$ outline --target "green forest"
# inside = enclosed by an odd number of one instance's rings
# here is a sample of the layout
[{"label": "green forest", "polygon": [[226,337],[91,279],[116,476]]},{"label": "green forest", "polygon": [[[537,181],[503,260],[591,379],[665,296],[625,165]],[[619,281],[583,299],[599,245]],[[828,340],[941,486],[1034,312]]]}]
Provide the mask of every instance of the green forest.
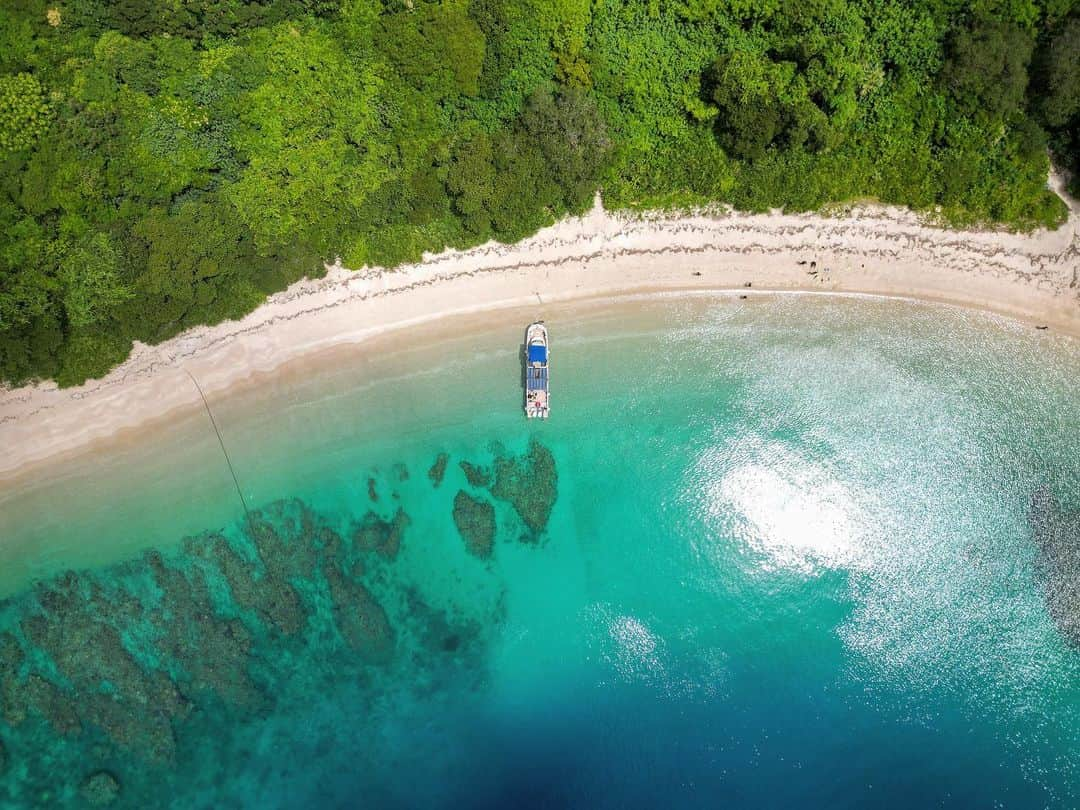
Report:
[{"label": "green forest", "polygon": [[912,207],[947,225],[1054,226],[1065,217],[1064,204],[1045,187],[1050,160],[1073,169],[1080,160],[1080,0],[384,0],[0,0],[0,379],[11,384],[46,378],[70,386],[101,375],[128,355],[134,340],[157,343],[189,327],[243,316],[266,297],[339,257],[349,268],[418,261],[423,251],[519,239],[562,216],[586,210],[599,189],[608,208],[675,208],[716,202],[756,211],[779,207],[796,212],[865,198]]}]

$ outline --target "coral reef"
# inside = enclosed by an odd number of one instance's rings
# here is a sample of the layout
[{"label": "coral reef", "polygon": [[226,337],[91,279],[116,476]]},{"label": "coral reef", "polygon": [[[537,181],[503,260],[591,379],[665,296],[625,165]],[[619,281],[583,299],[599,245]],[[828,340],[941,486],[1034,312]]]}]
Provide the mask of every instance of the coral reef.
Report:
[{"label": "coral reef", "polygon": [[19,690],[18,671],[25,657],[14,635],[9,632],[0,633],[0,703],[3,718],[10,724],[19,724],[25,717],[25,699]]},{"label": "coral reef", "polygon": [[427,474],[434,487],[439,487],[443,480],[449,459],[449,453],[441,452],[437,456],[435,461],[429,469]]},{"label": "coral reef", "polygon": [[294,586],[280,576],[264,573],[256,579],[254,567],[237,553],[221,535],[214,535],[209,537],[190,540],[185,544],[186,551],[194,557],[203,559],[219,572],[228,585],[233,601],[239,606],[255,613],[263,625],[286,635],[292,635],[300,631],[307,617]]},{"label": "coral reef", "polygon": [[456,494],[453,507],[453,520],[470,553],[482,559],[490,557],[492,553],[496,529],[495,511],[493,505],[484,499],[474,497],[462,490]]},{"label": "coral reef", "polygon": [[[335,688],[334,684],[392,684],[396,666],[432,672],[446,665],[471,666],[463,651],[479,642],[481,627],[430,607],[412,584],[398,582],[392,567],[411,519],[401,507],[388,520],[371,511],[358,518],[340,514],[332,522],[297,499],[279,501],[251,513],[237,531],[208,533],[187,538],[174,551],[148,551],[136,559],[96,571],[65,572],[0,605],[0,771],[0,806],[145,805],[166,784],[183,785],[184,770],[199,753],[198,735],[233,722],[247,723],[276,711],[282,684],[290,683],[298,661],[303,661],[304,689]],[[490,555],[495,531],[493,504],[460,492],[454,518],[473,554]],[[19,776],[7,760],[10,749],[20,752]],[[54,757],[57,750],[66,758],[63,766]],[[334,527],[350,526],[344,536]]]},{"label": "coral reef", "polygon": [[[200,694],[217,696],[228,702],[250,707],[258,704],[259,694],[247,675],[246,664],[252,648],[252,638],[247,628],[237,619],[226,620],[216,616],[209,589],[204,576],[200,572],[187,576],[182,571],[166,566],[159,552],[149,552],[145,559],[162,594],[162,600],[158,610],[151,614],[151,620],[161,633],[158,648],[171,664],[170,669],[184,694],[195,696]],[[161,697],[176,707],[174,715],[182,716],[186,710],[186,701],[174,685],[173,690],[163,685]]]},{"label": "coral reef", "polygon": [[80,787],[80,794],[87,803],[94,807],[102,807],[114,803],[119,796],[121,787],[118,779],[111,773],[105,770],[99,770],[87,775]]},{"label": "coral reef", "polygon": [[61,688],[64,698],[49,692],[50,700],[46,715],[59,733],[70,733],[72,724],[64,720],[70,713],[69,695],[82,725],[90,724],[101,729],[118,745],[132,751],[141,751],[153,760],[170,760],[176,750],[170,718],[182,710],[170,681],[160,672],[142,668],[123,644],[120,633],[111,622],[117,619],[123,620],[132,608],[127,600],[102,598],[88,578],[69,572],[50,583],[38,585],[37,593],[38,611],[25,616],[21,624],[24,635],[36,647],[46,652],[68,688]]},{"label": "coral reef", "polygon": [[334,622],[349,648],[362,654],[368,660],[378,663],[384,663],[392,656],[394,641],[393,632],[385,611],[368,590],[354,577],[345,575],[337,566],[327,566],[326,575],[332,600]]},{"label": "coral reef", "polygon": [[1074,647],[1080,647],[1080,511],[1067,512],[1059,503],[1047,487],[1041,487],[1033,493],[1029,517],[1038,552],[1036,574],[1050,615],[1066,640]]},{"label": "coral reef", "polygon": [[[499,444],[493,445],[494,461],[491,470],[464,460],[459,462],[468,482],[473,487],[487,489],[494,498],[509,503],[522,520],[527,530],[520,538],[525,542],[537,542],[546,528],[557,497],[558,478],[554,457],[549,449],[533,437],[525,454],[518,456],[509,453]],[[463,494],[459,493],[455,502],[455,522],[457,521],[458,503]],[[461,501],[461,510],[470,509],[466,501]],[[468,512],[461,511],[463,519]]]},{"label": "coral reef", "polygon": [[[261,710],[266,699],[250,675],[251,661],[261,652],[255,648],[257,636],[274,646],[275,639],[299,636],[309,613],[292,581],[314,580],[323,549],[340,549],[341,539],[300,502],[287,501],[252,514],[245,540],[254,545],[251,564],[219,533],[185,540],[183,557],[169,561],[158,551],[147,552],[141,559],[100,573],[69,572],[39,584],[23,598],[17,614],[22,635],[39,653],[28,665],[28,657],[14,632],[0,632],[0,689],[5,723],[15,728],[32,716],[44,719],[59,736],[101,735],[119,749],[151,762],[168,763],[175,761],[177,729],[195,708],[224,704],[245,712]],[[344,603],[344,635],[353,647],[373,657],[386,657],[392,635],[385,614],[371,595],[356,582],[334,579],[329,590]],[[131,582],[154,586],[137,595]],[[223,615],[219,601],[227,597],[230,606]],[[138,659],[131,645],[142,647]],[[212,584],[219,583],[216,599]]]},{"label": "coral reef", "polygon": [[353,531],[353,541],[358,550],[375,551],[387,558],[394,559],[398,554],[404,533],[411,521],[403,509],[399,507],[391,521],[384,520],[373,511],[367,512]]},{"label": "coral reef", "polygon": [[495,463],[494,482],[490,489],[492,495],[496,498],[510,503],[532,534],[525,539],[535,540],[546,527],[557,496],[557,473],[553,455],[550,450],[534,438],[530,442],[525,456],[518,457],[502,454],[496,457]]},{"label": "coral reef", "polygon": [[30,707],[45,720],[62,736],[71,736],[80,733],[83,728],[82,722],[76,711],[74,700],[49,681],[36,673],[28,676],[19,693],[24,699],[25,703],[21,710],[19,719],[12,723],[16,725],[26,718],[26,708]]},{"label": "coral reef", "polygon": [[462,460],[459,464],[470,486],[481,488],[485,488],[489,486],[491,481],[491,471],[478,465],[475,465],[468,461]]}]

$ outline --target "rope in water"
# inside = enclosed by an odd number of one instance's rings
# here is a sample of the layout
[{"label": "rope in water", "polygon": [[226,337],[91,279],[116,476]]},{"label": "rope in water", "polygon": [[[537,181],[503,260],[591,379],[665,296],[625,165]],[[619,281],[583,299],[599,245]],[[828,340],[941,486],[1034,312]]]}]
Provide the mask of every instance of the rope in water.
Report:
[{"label": "rope in water", "polygon": [[224,443],[223,438],[202,388],[194,376],[185,368],[185,372],[192,381],[199,393],[204,405],[221,448],[245,514],[249,531],[254,536],[253,524],[250,512],[239,483],[238,478]]}]

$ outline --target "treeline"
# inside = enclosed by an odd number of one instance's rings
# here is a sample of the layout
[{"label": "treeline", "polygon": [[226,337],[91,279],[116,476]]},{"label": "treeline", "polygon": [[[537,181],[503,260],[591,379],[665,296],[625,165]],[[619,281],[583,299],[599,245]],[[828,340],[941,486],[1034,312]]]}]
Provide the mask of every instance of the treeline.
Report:
[{"label": "treeline", "polygon": [[953,224],[1003,223],[1020,229],[1055,224],[1064,216],[1064,205],[1045,188],[1049,148],[1063,165],[1076,167],[1080,150],[1080,0],[442,0],[4,0],[0,19],[0,378],[11,383],[51,377],[66,385],[100,375],[127,356],[133,341],[158,342],[192,326],[242,316],[270,294],[338,257],[351,267],[418,260],[424,250],[520,238],[566,213],[582,212],[601,188],[608,206],[665,207],[724,201],[744,209],[809,210],[830,202],[872,198],[928,211]]}]

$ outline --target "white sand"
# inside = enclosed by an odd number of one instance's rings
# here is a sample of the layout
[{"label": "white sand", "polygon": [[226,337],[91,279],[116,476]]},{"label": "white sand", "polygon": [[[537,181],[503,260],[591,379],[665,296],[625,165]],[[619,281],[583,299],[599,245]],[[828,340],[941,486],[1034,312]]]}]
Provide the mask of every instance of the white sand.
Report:
[{"label": "white sand", "polygon": [[584,218],[565,220],[514,246],[490,243],[465,252],[448,251],[395,271],[330,269],[325,279],[300,282],[276,296],[241,321],[194,329],[158,346],[136,345],[130,358],[103,379],[62,391],[51,383],[0,392],[0,480],[11,480],[42,461],[85,448],[179,409],[203,407],[188,373],[194,374],[209,398],[251,375],[330,346],[360,341],[385,331],[449,315],[535,302],[540,316],[549,304],[573,298],[647,291],[716,289],[799,290],[869,293],[939,301],[987,309],[1080,336],[1080,206],[1070,200],[1070,219],[1060,230],[1023,235],[991,231],[949,231],[926,226],[912,212],[878,206],[859,207],[833,219],[815,215],[743,214],[635,217],[607,214],[599,206]]}]

